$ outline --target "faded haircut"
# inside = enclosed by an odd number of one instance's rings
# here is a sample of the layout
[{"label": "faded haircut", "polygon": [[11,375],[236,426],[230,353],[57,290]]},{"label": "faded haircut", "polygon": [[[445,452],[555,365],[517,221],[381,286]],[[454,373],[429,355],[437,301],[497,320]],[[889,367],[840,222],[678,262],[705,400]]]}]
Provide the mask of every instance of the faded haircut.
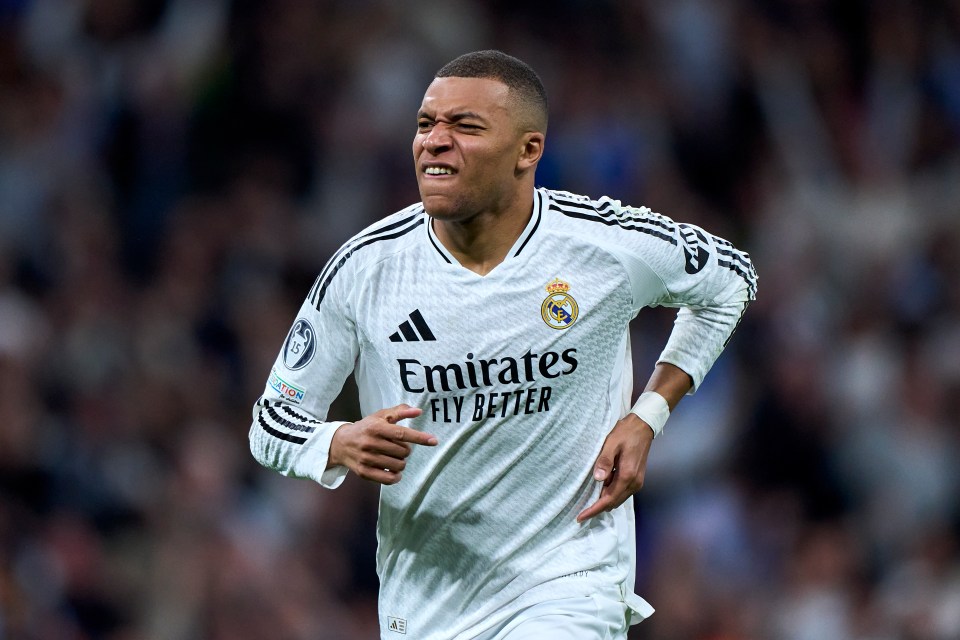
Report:
[{"label": "faded haircut", "polygon": [[513,98],[517,100],[519,107],[529,115],[529,125],[543,133],[547,132],[548,106],[546,92],[538,75],[528,64],[512,56],[497,50],[482,50],[461,55],[445,65],[435,74],[436,78],[456,77],[492,79],[499,81],[507,86]]}]

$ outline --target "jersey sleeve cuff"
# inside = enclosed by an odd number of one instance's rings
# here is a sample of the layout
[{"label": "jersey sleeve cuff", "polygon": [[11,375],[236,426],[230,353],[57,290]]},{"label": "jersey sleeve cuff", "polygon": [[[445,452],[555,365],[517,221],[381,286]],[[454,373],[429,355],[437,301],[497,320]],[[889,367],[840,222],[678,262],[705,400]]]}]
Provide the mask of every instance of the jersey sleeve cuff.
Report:
[{"label": "jersey sleeve cuff", "polygon": [[340,427],[348,422],[342,421],[325,423],[325,428],[306,444],[297,461],[296,475],[313,479],[322,486],[329,489],[335,489],[341,485],[348,472],[348,468],[344,466],[335,466],[327,469],[329,458],[329,452],[333,436]]},{"label": "jersey sleeve cuff", "polygon": [[696,357],[692,358],[680,351],[674,349],[666,348],[657,359],[657,363],[664,363],[674,365],[689,375],[692,381],[692,386],[686,395],[693,395],[697,390],[705,377],[709,367],[705,370],[699,365]]},{"label": "jersey sleeve cuff", "polygon": [[343,466],[335,466],[324,471],[321,476],[319,483],[322,486],[329,489],[335,489],[341,485],[348,472],[348,468]]}]

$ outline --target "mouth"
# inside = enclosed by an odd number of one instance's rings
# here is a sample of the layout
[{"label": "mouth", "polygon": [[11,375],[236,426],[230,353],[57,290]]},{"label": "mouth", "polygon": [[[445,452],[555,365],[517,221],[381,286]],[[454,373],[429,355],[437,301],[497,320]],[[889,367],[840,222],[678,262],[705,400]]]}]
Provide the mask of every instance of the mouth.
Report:
[{"label": "mouth", "polygon": [[457,172],[452,167],[440,165],[430,165],[423,168],[423,173],[428,176],[442,176],[453,175]]}]

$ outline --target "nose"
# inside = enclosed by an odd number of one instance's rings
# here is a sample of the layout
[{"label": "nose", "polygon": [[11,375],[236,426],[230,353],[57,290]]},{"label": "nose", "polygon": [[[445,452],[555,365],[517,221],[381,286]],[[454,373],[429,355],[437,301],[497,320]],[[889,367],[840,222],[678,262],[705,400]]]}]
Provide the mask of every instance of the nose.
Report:
[{"label": "nose", "polygon": [[451,147],[451,141],[449,132],[445,127],[438,123],[431,128],[429,132],[425,133],[422,139],[422,143],[425,150],[434,155],[441,153]]}]

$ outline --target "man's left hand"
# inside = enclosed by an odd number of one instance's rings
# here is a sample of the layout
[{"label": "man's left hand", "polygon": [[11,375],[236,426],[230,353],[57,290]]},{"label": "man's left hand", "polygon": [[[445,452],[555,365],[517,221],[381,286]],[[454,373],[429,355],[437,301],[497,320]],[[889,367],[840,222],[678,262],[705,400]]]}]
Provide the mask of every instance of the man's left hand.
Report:
[{"label": "man's left hand", "polygon": [[652,428],[635,414],[629,413],[625,417],[619,420],[606,439],[594,467],[594,479],[604,484],[598,500],[580,513],[577,517],[577,522],[582,522],[605,511],[609,511],[617,507],[642,488],[648,455],[654,436]]}]

